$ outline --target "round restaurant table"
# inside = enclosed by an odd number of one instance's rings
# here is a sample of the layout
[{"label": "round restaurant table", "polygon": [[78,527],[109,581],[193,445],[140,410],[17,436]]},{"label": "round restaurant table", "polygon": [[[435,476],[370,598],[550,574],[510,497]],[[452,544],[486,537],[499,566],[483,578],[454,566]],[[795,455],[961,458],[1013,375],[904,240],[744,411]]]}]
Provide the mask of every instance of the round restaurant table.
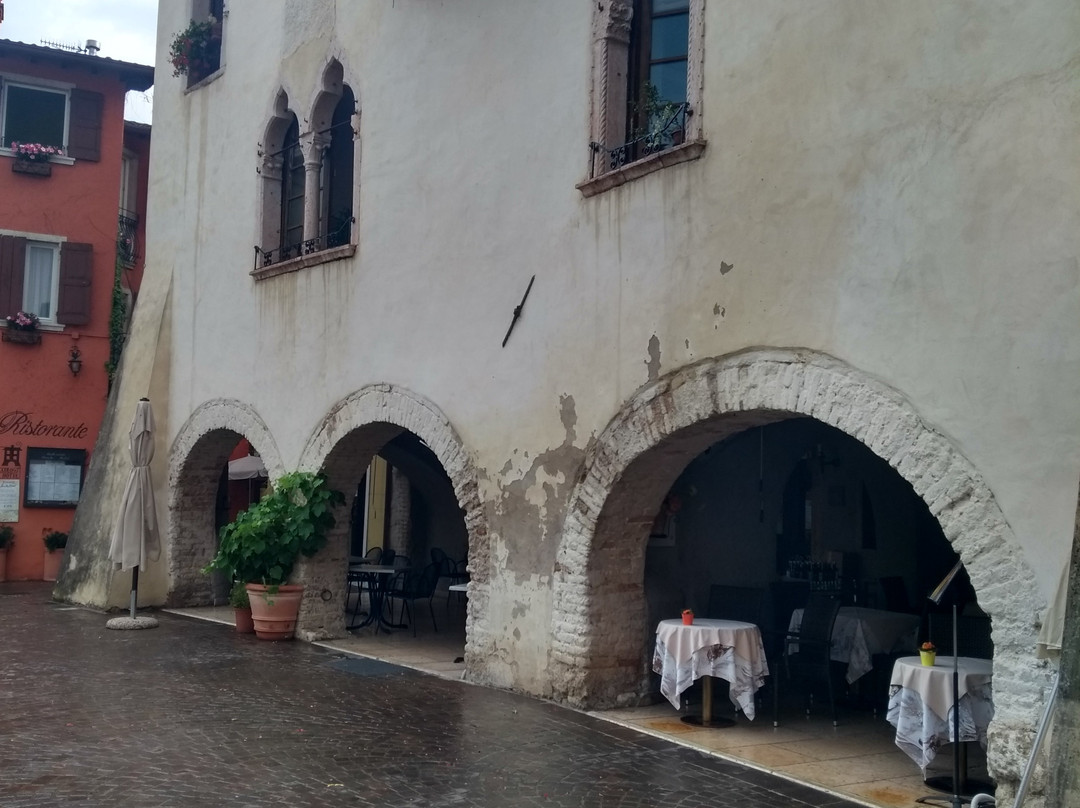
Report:
[{"label": "round restaurant table", "polygon": [[682,694],[696,679],[704,677],[702,716],[685,716],[684,721],[708,727],[732,726],[732,720],[714,717],[712,713],[712,677],[721,678],[730,683],[729,695],[733,704],[752,721],[755,716],[754,694],[763,684],[768,671],[760,631],[756,624],[739,621],[710,619],[695,619],[692,625],[684,625],[681,619],[660,621],[657,628],[652,670],[661,675],[661,693],[679,710]]},{"label": "round restaurant table", "polygon": [[[902,657],[895,662],[890,681],[890,696],[887,719],[897,729],[895,742],[922,770],[925,779],[926,768],[935,758],[941,745],[960,742],[961,772],[958,793],[965,793],[971,789],[988,790],[988,784],[976,783],[967,777],[965,742],[976,741],[985,749],[987,745],[987,728],[993,716],[992,685],[992,660],[960,656],[957,660],[960,731],[960,740],[954,739],[952,713],[955,706],[953,692],[953,657],[938,655],[934,666],[923,666],[918,656]],[[952,777],[926,779],[927,785],[945,791],[953,791]]]}]

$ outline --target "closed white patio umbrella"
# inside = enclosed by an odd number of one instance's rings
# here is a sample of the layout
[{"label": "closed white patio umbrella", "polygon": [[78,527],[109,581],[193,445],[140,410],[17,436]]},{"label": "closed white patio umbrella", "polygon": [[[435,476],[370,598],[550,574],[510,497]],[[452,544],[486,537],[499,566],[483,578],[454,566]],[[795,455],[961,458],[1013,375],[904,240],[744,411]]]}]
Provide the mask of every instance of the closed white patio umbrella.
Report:
[{"label": "closed white patio umbrella", "polygon": [[151,474],[149,465],[154,455],[154,418],[149,400],[143,397],[138,403],[129,435],[132,468],[112,535],[109,554],[111,560],[119,570],[132,569],[129,617],[113,618],[107,622],[107,627],[115,629],[139,629],[157,627],[158,621],[152,617],[136,617],[138,577],[147,560],[157,560],[160,556],[160,544]]}]

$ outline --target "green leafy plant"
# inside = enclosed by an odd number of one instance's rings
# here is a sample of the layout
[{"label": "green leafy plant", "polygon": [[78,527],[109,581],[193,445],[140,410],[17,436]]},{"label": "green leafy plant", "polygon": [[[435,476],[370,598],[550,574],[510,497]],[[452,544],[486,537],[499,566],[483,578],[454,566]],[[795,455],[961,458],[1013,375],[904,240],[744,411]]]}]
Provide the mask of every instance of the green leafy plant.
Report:
[{"label": "green leafy plant", "polygon": [[203,572],[219,571],[227,574],[231,580],[275,586],[285,584],[299,556],[311,557],[326,545],[328,531],[336,522],[332,509],[344,503],[344,496],[341,492],[330,489],[323,473],[292,472],[277,479],[265,496],[221,529],[219,550]]},{"label": "green leafy plant", "polygon": [[6,549],[12,545],[14,541],[14,529],[9,525],[0,525],[0,550]]},{"label": "green leafy plant", "polygon": [[119,255],[114,267],[114,274],[110,315],[108,326],[109,334],[109,358],[105,364],[109,389],[111,390],[119,364],[126,337],[127,305],[121,280],[123,263]]},{"label": "green leafy plant", "polygon": [[66,547],[68,537],[67,533],[59,531],[51,531],[43,537],[45,547],[48,552],[53,552]]},{"label": "green leafy plant", "polygon": [[243,609],[250,608],[250,603],[245,583],[241,581],[236,581],[231,589],[229,597],[229,605],[237,609]]},{"label": "green leafy plant", "polygon": [[191,20],[187,28],[174,35],[170,45],[169,60],[173,68],[173,76],[187,75],[189,72],[198,73],[206,69],[211,62],[212,50],[211,42],[216,21],[213,17],[202,22]]}]

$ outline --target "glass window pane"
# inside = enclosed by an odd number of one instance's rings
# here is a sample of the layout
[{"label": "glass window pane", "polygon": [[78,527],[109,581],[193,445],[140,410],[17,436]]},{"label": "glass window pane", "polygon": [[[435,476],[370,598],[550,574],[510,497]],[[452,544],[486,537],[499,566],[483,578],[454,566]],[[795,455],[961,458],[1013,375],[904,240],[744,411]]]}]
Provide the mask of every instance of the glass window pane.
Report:
[{"label": "glass window pane", "polygon": [[64,147],[64,128],[66,113],[66,94],[18,86],[7,86],[6,91],[6,102],[4,128],[4,146],[14,141]]},{"label": "glass window pane", "polygon": [[53,296],[53,276],[55,248],[48,246],[29,244],[27,248],[26,261],[26,270],[24,280],[24,310],[35,314],[42,319],[52,319],[54,311]]},{"label": "glass window pane", "polygon": [[686,58],[688,51],[688,15],[683,14],[673,16],[654,19],[652,23],[651,54],[651,60],[654,61],[676,57]]},{"label": "glass window pane", "polygon": [[660,101],[680,104],[687,101],[687,64],[686,60],[681,61],[652,65],[649,80],[657,89]]},{"label": "glass window pane", "polygon": [[688,11],[689,7],[689,0],[653,0],[651,10],[653,15],[677,11]]}]

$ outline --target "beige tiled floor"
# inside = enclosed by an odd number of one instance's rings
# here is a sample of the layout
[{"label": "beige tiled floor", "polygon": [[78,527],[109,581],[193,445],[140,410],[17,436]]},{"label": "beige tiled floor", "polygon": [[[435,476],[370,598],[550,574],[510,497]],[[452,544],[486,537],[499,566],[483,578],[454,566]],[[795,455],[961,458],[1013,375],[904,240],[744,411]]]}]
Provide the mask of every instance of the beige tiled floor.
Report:
[{"label": "beige tiled floor", "polygon": [[[680,714],[667,701],[646,707],[592,713],[600,718],[823,789],[865,805],[880,808],[915,805],[916,798],[935,793],[924,784],[918,768],[894,743],[894,730],[879,713],[876,717],[868,711],[841,710],[839,727],[834,727],[825,715],[806,718],[796,704],[784,711],[781,727],[772,727],[771,706],[762,705],[761,714],[752,722],[739,715],[734,726],[721,729],[703,728],[682,722]],[[439,593],[434,607],[439,631],[434,633],[425,604],[418,608],[417,637],[407,630],[375,633],[370,627],[352,632],[349,637],[319,644],[329,648],[391,662],[448,678],[461,678],[464,671],[464,607],[456,603],[446,604]],[[228,608],[171,609],[175,613],[233,625],[232,610]],[[970,773],[986,778],[985,757],[976,745],[971,745]],[[945,746],[928,775],[951,773],[951,747]],[[718,709],[725,710],[726,703],[718,692]]]}]

